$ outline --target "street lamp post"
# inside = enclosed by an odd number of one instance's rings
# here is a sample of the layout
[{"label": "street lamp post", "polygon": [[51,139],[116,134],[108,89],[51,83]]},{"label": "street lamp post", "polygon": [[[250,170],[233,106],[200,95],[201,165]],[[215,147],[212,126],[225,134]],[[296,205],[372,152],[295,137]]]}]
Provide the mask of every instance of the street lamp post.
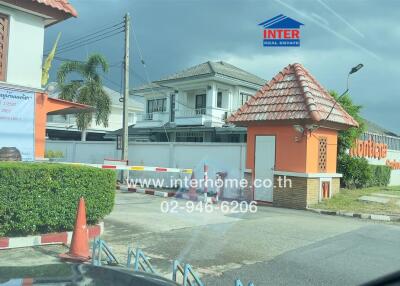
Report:
[{"label": "street lamp post", "polygon": [[346,89],[335,101],[330,111],[327,116],[324,120],[324,121],[328,120],[328,119],[336,105],[339,100],[345,95],[346,95],[349,90],[349,79],[351,74],[355,73],[360,70],[363,66],[363,64],[358,64],[357,66],[353,67],[350,71],[347,76],[347,80]]}]

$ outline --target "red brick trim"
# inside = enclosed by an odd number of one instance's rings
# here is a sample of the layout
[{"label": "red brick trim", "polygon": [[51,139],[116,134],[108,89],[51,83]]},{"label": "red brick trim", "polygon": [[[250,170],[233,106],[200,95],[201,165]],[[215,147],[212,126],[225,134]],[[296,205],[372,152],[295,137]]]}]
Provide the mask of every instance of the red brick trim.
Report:
[{"label": "red brick trim", "polygon": [[[44,234],[35,236],[17,237],[0,237],[0,249],[9,249],[21,247],[27,247],[43,245],[50,244],[66,244],[70,243],[72,236],[72,232],[71,231],[67,232],[63,232]],[[92,226],[88,226],[88,234],[90,240],[101,235],[104,230],[103,223],[101,223]]]},{"label": "red brick trim", "polygon": [[67,232],[63,232],[59,233],[53,233],[41,235],[41,244],[54,243],[62,243],[66,244],[68,240],[68,236]]},{"label": "red brick trim", "polygon": [[5,237],[1,238],[0,239],[0,248],[7,248],[9,245],[9,238]]}]

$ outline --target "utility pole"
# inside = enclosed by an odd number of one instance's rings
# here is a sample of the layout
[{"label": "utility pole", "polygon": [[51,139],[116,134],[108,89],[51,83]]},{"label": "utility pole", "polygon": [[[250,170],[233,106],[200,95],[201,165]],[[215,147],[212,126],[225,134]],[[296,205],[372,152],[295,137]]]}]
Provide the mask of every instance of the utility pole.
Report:
[{"label": "utility pole", "polygon": [[[130,39],[129,35],[130,31],[130,16],[127,12],[124,18],[125,26],[125,45],[124,68],[124,86],[123,109],[123,122],[122,155],[122,160],[128,160],[128,114],[129,92],[129,47]],[[127,175],[124,171],[124,178]]]}]

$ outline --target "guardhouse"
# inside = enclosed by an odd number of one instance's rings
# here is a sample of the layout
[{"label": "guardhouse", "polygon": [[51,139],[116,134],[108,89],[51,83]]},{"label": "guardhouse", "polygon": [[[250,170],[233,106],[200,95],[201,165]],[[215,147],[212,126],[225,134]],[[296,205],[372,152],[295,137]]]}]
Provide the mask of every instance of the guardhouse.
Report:
[{"label": "guardhouse", "polygon": [[[353,127],[358,127],[358,123],[345,111],[310,73],[301,64],[295,63],[287,66],[270,81],[263,86],[258,92],[227,120],[238,126],[244,126],[248,128],[247,142],[246,177],[253,183],[252,192],[252,199],[282,207],[301,209],[331,196],[339,191],[341,174],[337,174],[337,149],[338,131]],[[262,183],[267,179],[274,184]]]}]

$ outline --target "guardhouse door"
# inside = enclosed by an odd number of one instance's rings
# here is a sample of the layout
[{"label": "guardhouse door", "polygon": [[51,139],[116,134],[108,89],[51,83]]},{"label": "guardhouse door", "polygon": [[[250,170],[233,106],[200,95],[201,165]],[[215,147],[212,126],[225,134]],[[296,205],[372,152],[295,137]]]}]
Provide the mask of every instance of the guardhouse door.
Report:
[{"label": "guardhouse door", "polygon": [[255,156],[254,193],[254,199],[260,201],[273,202],[274,177],[275,157],[275,136],[256,136],[255,145]]}]

